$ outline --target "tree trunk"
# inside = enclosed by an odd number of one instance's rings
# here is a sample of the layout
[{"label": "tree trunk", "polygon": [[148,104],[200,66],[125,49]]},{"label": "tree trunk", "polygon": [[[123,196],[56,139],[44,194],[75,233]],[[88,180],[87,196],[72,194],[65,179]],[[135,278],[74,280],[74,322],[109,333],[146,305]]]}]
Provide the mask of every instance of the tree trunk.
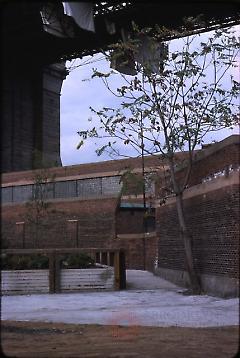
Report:
[{"label": "tree trunk", "polygon": [[195,268],[192,249],[192,237],[189,232],[187,228],[184,214],[183,201],[183,197],[181,192],[180,194],[176,196],[176,201],[178,218],[180,229],[180,234],[184,244],[186,259],[187,271],[189,275],[190,282],[191,288],[192,293],[196,294],[200,294],[201,292],[201,286],[200,281]]}]

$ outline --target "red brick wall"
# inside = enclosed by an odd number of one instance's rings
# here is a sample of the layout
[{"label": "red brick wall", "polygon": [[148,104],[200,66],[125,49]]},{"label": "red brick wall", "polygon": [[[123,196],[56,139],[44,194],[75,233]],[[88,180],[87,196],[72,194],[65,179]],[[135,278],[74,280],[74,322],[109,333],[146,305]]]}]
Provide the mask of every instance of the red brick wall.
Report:
[{"label": "red brick wall", "polygon": [[[146,264],[145,268],[150,271],[154,271],[154,265],[156,260],[157,252],[158,244],[157,246],[158,239],[155,234],[146,235],[144,240],[143,234],[135,235],[132,238],[131,235],[125,235],[125,237],[117,238],[113,241],[109,242],[109,245],[113,248],[121,248],[125,250],[126,258],[126,269],[135,269],[144,270],[144,251],[145,253],[145,264]],[[145,249],[143,248],[145,243]]]},{"label": "red brick wall", "polygon": [[[114,160],[102,162],[93,163],[77,165],[55,168],[51,168],[51,173],[57,175],[55,176],[59,178],[68,176],[81,175],[106,172],[117,171],[126,169],[130,166],[135,167],[141,165],[138,159],[125,159],[123,160],[117,160],[119,161]],[[16,172],[3,174],[2,179],[2,183],[13,182],[23,180],[32,180],[35,171],[25,171],[23,172]],[[150,158],[150,162],[153,162],[156,166],[157,158]]]},{"label": "red brick wall", "polygon": [[[108,161],[77,165],[61,167],[50,168],[50,172],[58,178],[77,175],[83,175],[99,173],[110,172],[114,171],[115,172],[123,171],[129,169],[140,168],[141,170],[142,165],[141,158],[128,158],[130,159],[112,160]],[[33,179],[36,171],[32,170],[27,171],[4,173],[2,176],[2,184],[13,182],[34,180]],[[146,156],[145,159],[145,167],[155,168],[158,167],[161,169],[162,161],[159,157],[155,156]],[[179,157],[186,155],[180,152]]]},{"label": "red brick wall", "polygon": [[[233,185],[224,188],[209,192],[203,195],[195,196],[184,201],[184,205],[187,224],[193,236],[193,251],[196,262],[196,266],[199,272],[207,274],[226,275],[230,277],[238,277],[239,273],[239,185]],[[156,209],[157,225],[157,234],[159,238],[159,267],[180,270],[185,270],[184,259],[185,258],[183,244],[179,237],[179,228],[175,204],[170,204]]]},{"label": "red brick wall", "polygon": [[140,233],[144,232],[143,223],[143,211],[139,210],[129,210],[123,209],[125,210],[119,210],[117,214],[116,221],[116,229],[118,234],[127,234]]},{"label": "red brick wall", "polygon": [[189,184],[189,186],[195,185],[201,183],[202,179],[207,177],[213,174],[223,170],[227,167],[232,166],[237,167],[240,163],[240,143],[236,143],[222,148],[206,157],[203,156],[202,158],[194,163]]},{"label": "red brick wall", "polygon": [[[24,245],[21,239],[19,242],[19,235],[16,235],[17,226],[15,222],[25,221],[25,247],[30,248],[37,247],[41,248],[58,247],[73,247],[77,245],[80,247],[105,247],[107,241],[111,238],[115,237],[115,214],[117,203],[117,199],[106,199],[96,200],[85,200],[64,201],[51,203],[45,214],[39,230],[39,236],[38,240],[34,239],[36,229],[36,225],[30,224],[26,219],[26,206],[22,205],[11,205],[2,207],[2,242],[4,247],[13,248],[20,248]],[[77,233],[74,233],[68,220],[77,220]]]},{"label": "red brick wall", "polygon": [[[123,248],[126,253],[126,264],[127,268],[136,269],[144,269],[144,242],[141,234],[134,237],[126,238],[116,238],[117,231],[116,226],[116,211],[118,199],[105,199],[80,201],[78,200],[70,201],[52,202],[46,212],[38,233],[38,237],[36,237],[36,225],[29,224],[26,219],[26,207],[23,205],[14,205],[4,206],[2,212],[2,247],[13,248],[48,248],[75,247],[117,248]],[[157,238],[151,234],[145,240],[146,269],[153,270],[157,252]],[[16,225],[16,222],[25,222],[24,228],[20,225]],[[134,231],[129,225],[129,232]],[[127,226],[125,228],[127,232]]]},{"label": "red brick wall", "polygon": [[[233,135],[220,142],[213,145],[195,153],[195,159],[193,164],[191,173],[188,184],[187,182],[188,187],[202,183],[206,179],[213,176],[215,174],[222,172],[227,174],[227,170],[239,168],[240,164],[240,136]],[[160,173],[160,174],[156,183],[156,191],[157,197],[163,197],[169,195],[170,179],[167,172],[165,172],[165,176]],[[176,177],[179,183],[181,183],[185,177],[186,169],[183,168],[176,173]]]}]

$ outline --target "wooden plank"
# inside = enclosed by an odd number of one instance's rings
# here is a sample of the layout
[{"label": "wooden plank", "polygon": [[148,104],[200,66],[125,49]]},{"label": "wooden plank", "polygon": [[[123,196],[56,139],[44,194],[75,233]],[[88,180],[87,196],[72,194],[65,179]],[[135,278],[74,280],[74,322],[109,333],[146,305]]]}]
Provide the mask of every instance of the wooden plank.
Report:
[{"label": "wooden plank", "polygon": [[42,292],[49,293],[49,291],[48,286],[34,287],[24,286],[20,287],[16,286],[12,286],[10,287],[5,287],[1,288],[2,293],[9,292],[9,293],[18,291],[24,293],[24,294],[28,294],[30,292]]},{"label": "wooden plank", "polygon": [[23,255],[26,254],[54,254],[52,253],[58,254],[77,253],[96,253],[100,251],[107,252],[116,252],[120,251],[115,249],[97,248],[58,248],[56,249],[2,249],[2,253],[9,254]]},{"label": "wooden plank", "polygon": [[19,291],[17,290],[15,291],[4,291],[4,293],[3,294],[7,296],[18,295],[33,294],[42,294],[49,293],[48,291],[46,292],[45,290],[39,291],[41,290],[37,291],[36,290],[30,291],[27,292],[27,293],[23,291]]},{"label": "wooden plank", "polygon": [[23,282],[39,282],[43,281],[43,280],[47,282],[48,280],[48,276],[41,277],[37,280],[30,278],[25,277],[24,279],[17,277],[16,278],[12,277],[13,278],[9,279],[6,277],[2,276],[2,282],[11,282],[15,283],[14,282],[18,283]]},{"label": "wooden plank", "polygon": [[98,275],[104,273],[106,271],[113,272],[113,268],[109,267],[110,268],[98,269],[63,269],[61,270],[61,274],[66,274],[68,273],[72,275],[75,274],[79,274],[88,276],[93,275]]},{"label": "wooden plank", "polygon": [[61,289],[62,292],[70,292],[74,291],[89,290],[97,289],[102,290],[113,290],[114,288],[114,286],[112,285],[107,286],[105,285],[93,285],[95,286],[89,285],[85,285],[81,286],[69,286]]},{"label": "wooden plank", "polygon": [[10,285],[8,286],[12,285],[25,286],[27,285],[36,286],[36,287],[40,285],[46,285],[48,283],[48,279],[46,278],[45,280],[33,281],[27,280],[29,281],[21,281],[23,280],[19,281],[4,281],[0,284],[3,286]]},{"label": "wooden plank", "polygon": [[8,271],[2,270],[1,273],[1,277],[6,278],[20,278],[18,279],[24,278],[32,279],[30,278],[36,279],[39,277],[48,277],[48,270],[40,270],[32,271],[28,270],[22,271]]},{"label": "wooden plank", "polygon": [[95,282],[96,283],[77,283],[75,284],[69,283],[66,285],[61,286],[62,289],[78,287],[93,287],[91,288],[98,286],[105,287],[109,287],[114,288],[113,282],[108,284],[99,283]]},{"label": "wooden plank", "polygon": [[113,278],[109,280],[98,279],[94,279],[88,280],[87,279],[83,280],[80,278],[73,279],[71,278],[65,278],[61,279],[61,284],[66,283],[69,281],[72,282],[93,282],[93,283],[95,282],[106,283],[106,282],[114,280]]}]

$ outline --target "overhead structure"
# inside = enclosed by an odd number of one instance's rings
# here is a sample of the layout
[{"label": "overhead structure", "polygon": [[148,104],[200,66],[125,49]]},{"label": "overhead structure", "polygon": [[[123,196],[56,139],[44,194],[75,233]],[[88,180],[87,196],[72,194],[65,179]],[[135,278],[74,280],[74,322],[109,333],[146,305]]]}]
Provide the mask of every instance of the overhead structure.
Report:
[{"label": "overhead structure", "polygon": [[[55,63],[65,59],[70,59],[77,55],[81,56],[95,53],[120,39],[122,29],[131,31],[133,21],[140,27],[152,26],[156,24],[171,29],[181,29],[184,18],[195,18],[200,15],[205,25],[196,24],[192,31],[204,31],[220,26],[236,25],[240,23],[239,0],[183,0],[173,1],[169,0],[157,3],[141,2],[132,4],[128,2],[116,5],[115,1],[87,3],[71,3],[75,4],[81,4],[80,8],[74,7],[70,16],[70,8],[66,8],[67,2],[63,3],[59,1],[53,2],[9,2],[5,4],[2,29],[3,29],[4,51],[10,61],[10,54],[18,54],[19,59],[35,56],[45,64]],[[92,22],[90,26],[81,26],[81,19],[77,24],[78,11],[82,11],[84,19],[88,14],[88,22]],[[82,4],[92,5],[92,13],[90,7],[87,14]],[[55,26],[59,31],[45,31]],[[46,27],[47,17],[50,22]]]},{"label": "overhead structure", "polygon": [[44,2],[31,2],[23,1],[2,3],[2,51],[3,55],[2,68],[2,172],[25,170],[46,165],[61,165],[60,152],[60,94],[62,82],[67,74],[64,64],[66,60],[87,55],[91,55],[107,48],[121,39],[123,30],[131,32],[134,22],[140,27],[153,26],[157,24],[166,28],[182,30],[183,18],[201,16],[202,24],[197,24],[190,29],[191,33],[213,29],[218,26],[226,26],[240,24],[239,0],[203,0],[173,1],[169,0],[158,3],[104,2]]}]

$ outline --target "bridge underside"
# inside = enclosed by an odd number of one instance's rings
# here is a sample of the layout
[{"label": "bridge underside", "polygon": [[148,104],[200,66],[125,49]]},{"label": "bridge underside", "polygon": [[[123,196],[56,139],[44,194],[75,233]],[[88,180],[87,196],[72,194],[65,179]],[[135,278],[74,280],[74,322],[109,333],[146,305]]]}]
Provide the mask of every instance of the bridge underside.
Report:
[{"label": "bridge underside", "polygon": [[[2,74],[2,153],[2,172],[25,170],[46,165],[52,166],[61,165],[60,154],[60,94],[62,82],[66,75],[64,64],[65,60],[91,54],[96,53],[121,39],[122,28],[130,32],[133,20],[139,27],[152,26],[156,24],[172,29],[178,29],[182,27],[184,17],[194,17],[201,14],[209,29],[219,26],[233,25],[239,23],[238,1],[191,1],[165,2],[157,4],[140,3],[127,6],[121,10],[110,12],[101,12],[95,16],[95,32],[83,30],[75,24],[72,18],[68,17],[69,24],[74,32],[74,37],[58,37],[44,31],[40,13],[43,3],[39,2],[9,2],[3,6],[2,17],[2,47],[3,51]],[[114,24],[115,29],[114,33],[110,33],[106,23]],[[206,31],[206,27],[198,25],[192,31]],[[56,11],[63,11],[61,2],[56,2]]]}]

